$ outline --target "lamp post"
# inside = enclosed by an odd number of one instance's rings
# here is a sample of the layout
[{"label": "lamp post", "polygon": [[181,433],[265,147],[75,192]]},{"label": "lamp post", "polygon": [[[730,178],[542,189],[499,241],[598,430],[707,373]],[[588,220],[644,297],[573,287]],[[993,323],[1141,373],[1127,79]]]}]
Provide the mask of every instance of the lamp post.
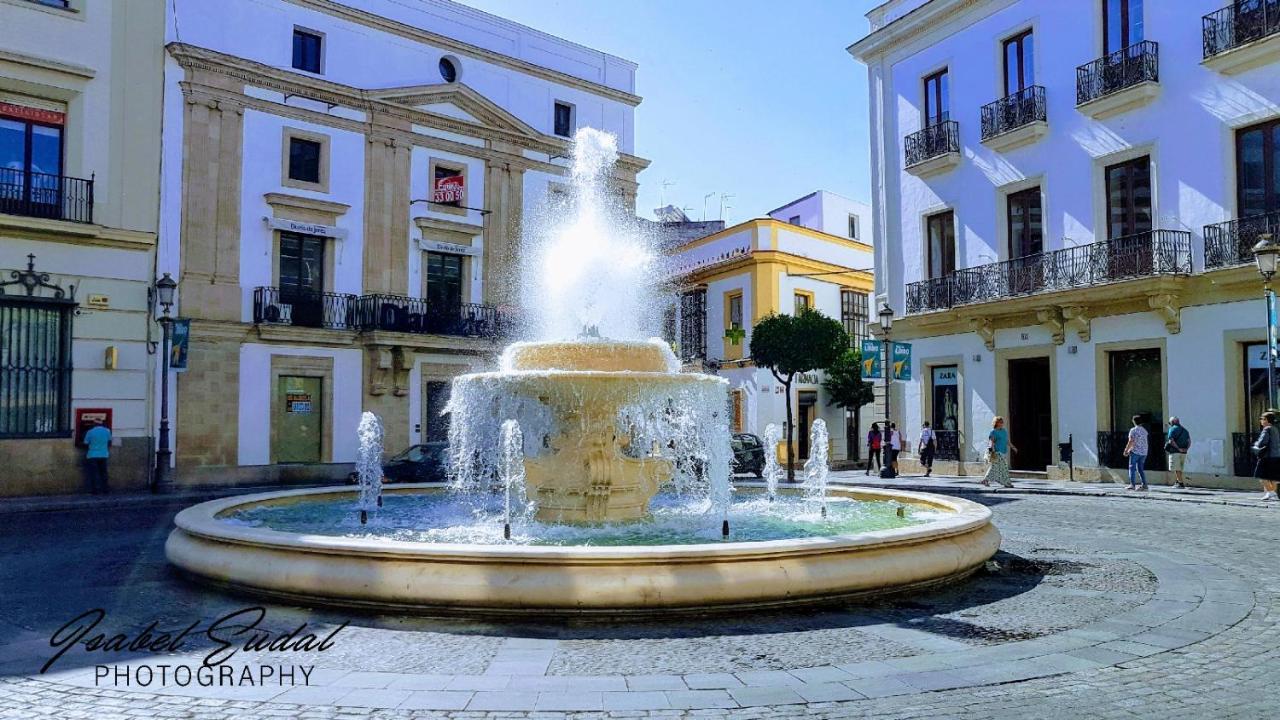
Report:
[{"label": "lamp post", "polygon": [[[884,384],[885,416],[886,420],[883,446],[889,449],[889,455],[894,454],[890,444],[892,437],[890,404],[892,368],[890,350],[890,338],[894,312],[886,302],[882,307],[878,314],[883,336],[884,361],[882,368]],[[891,462],[883,462],[881,470],[881,478],[892,478],[896,476]]]},{"label": "lamp post", "polygon": [[1271,285],[1271,280],[1277,269],[1277,262],[1280,257],[1280,245],[1276,242],[1272,233],[1261,233],[1257,244],[1252,248],[1258,270],[1263,279],[1267,315],[1268,381],[1268,410],[1277,408],[1276,387],[1276,365],[1277,347],[1275,305],[1275,297]]},{"label": "lamp post", "polygon": [[162,327],[162,370],[160,407],[161,411],[155,470],[151,489],[153,493],[168,489],[168,480],[171,456],[169,437],[168,402],[168,385],[173,319],[170,315],[177,283],[166,272],[156,284],[157,303],[164,313],[158,319]]}]

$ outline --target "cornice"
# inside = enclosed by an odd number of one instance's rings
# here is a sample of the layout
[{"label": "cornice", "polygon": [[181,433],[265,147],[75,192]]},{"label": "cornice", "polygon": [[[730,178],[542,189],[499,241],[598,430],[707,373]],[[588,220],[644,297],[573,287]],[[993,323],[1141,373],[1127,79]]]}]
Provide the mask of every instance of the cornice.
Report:
[{"label": "cornice", "polygon": [[334,215],[343,215],[350,209],[350,205],[336,202],[276,192],[264,193],[264,202],[273,207],[283,207],[300,209]]},{"label": "cornice", "polygon": [[409,25],[329,0],[286,0],[296,5],[413,40],[446,49],[455,53],[519,71],[556,83],[573,87],[632,106],[637,106],[643,100],[640,96],[613,88],[467,43],[436,33]]},{"label": "cornice", "polygon": [[69,63],[59,60],[20,53],[8,50],[0,49],[0,61],[24,65],[88,80],[94,78],[97,73],[95,69],[81,65]]},{"label": "cornice", "polygon": [[458,235],[466,236],[466,244],[470,244],[472,238],[483,233],[483,226],[422,216],[417,216],[412,219],[415,226],[422,230],[430,230]]},{"label": "cornice", "polygon": [[962,13],[982,4],[993,3],[993,0],[932,0],[875,30],[849,46],[847,50],[854,58],[868,64],[873,60],[890,51],[897,50],[923,32],[934,30]]}]

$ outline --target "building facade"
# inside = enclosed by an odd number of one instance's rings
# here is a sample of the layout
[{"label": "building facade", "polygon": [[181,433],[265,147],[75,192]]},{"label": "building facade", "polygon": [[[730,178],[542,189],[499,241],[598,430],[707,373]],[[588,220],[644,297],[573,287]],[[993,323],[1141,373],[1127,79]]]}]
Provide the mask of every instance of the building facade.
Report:
[{"label": "building facade", "polygon": [[[870,271],[873,254],[872,247],[843,233],[851,226],[847,212],[843,212],[833,232],[771,217],[751,220],[684,244],[669,255],[678,299],[677,347],[679,356],[687,365],[724,376],[730,382],[731,430],[762,435],[767,424],[785,425],[786,409],[784,389],[771,372],[753,365],[749,350],[753,325],[771,314],[793,313],[806,306],[843,322],[855,345],[867,335],[869,298],[874,283]],[[822,384],[823,374],[819,371],[798,376],[791,389],[797,459],[808,458],[811,421],[820,418],[827,423],[832,442],[830,459],[841,462],[859,459],[862,449],[857,439],[864,434],[842,408],[831,406]],[[822,193],[816,193],[779,210],[807,205]],[[863,412],[863,424],[871,422]]]},{"label": "building facade", "polygon": [[[916,377],[895,387],[894,414],[911,430],[927,420],[942,432],[942,456],[963,465],[981,457],[993,415],[1009,418],[1015,469],[1065,474],[1060,443],[1072,443],[1075,478],[1121,475],[1124,436],[1135,414],[1157,434],[1178,414],[1194,439],[1186,467],[1194,483],[1225,486],[1249,484],[1248,435],[1267,402],[1265,308],[1250,248],[1280,217],[1280,16],[1273,2],[1248,2],[1107,0],[1065,3],[1046,0],[890,0],[869,13],[872,31],[849,50],[868,67],[872,132],[872,175],[878,297],[895,311],[894,339],[912,343]],[[1155,441],[1146,467],[1157,472],[1166,466],[1161,441]]]},{"label": "building facade", "polygon": [[173,382],[176,479],[181,486],[342,478],[356,457],[356,427],[364,410],[383,420],[388,452],[447,437],[447,418],[441,415],[452,376],[491,364],[515,312],[515,268],[523,217],[542,211],[563,184],[574,129],[589,126],[615,133],[623,155],[615,175],[618,190],[634,204],[636,173],[647,164],[633,153],[634,64],[444,0],[334,2],[330,0],[233,0],[223,3],[177,0],[171,6],[166,60],[162,238],[158,266],[179,280],[179,315],[190,320],[189,369]]},{"label": "building facade", "polygon": [[164,14],[154,1],[132,0],[104,3],[85,0],[11,0],[0,5],[0,496],[85,492],[89,488],[80,464],[85,450],[77,442],[89,418],[104,420],[114,432],[110,481],[112,490],[143,489],[147,484],[153,427],[150,386],[155,372],[157,331],[149,312],[157,233]]}]

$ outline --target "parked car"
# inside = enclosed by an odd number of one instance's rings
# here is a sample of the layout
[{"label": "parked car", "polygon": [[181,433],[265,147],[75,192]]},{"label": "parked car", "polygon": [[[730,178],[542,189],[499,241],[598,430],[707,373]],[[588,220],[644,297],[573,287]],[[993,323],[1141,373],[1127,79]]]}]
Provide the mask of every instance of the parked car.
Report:
[{"label": "parked car", "polygon": [[765,450],[762,440],[758,436],[747,433],[735,433],[730,441],[733,453],[732,467],[733,473],[750,473],[762,478],[765,462]]},{"label": "parked car", "polygon": [[[442,482],[447,479],[448,461],[448,442],[432,442],[413,446],[383,462],[383,482]],[[348,478],[349,482],[358,483],[358,472],[351,472]]]}]

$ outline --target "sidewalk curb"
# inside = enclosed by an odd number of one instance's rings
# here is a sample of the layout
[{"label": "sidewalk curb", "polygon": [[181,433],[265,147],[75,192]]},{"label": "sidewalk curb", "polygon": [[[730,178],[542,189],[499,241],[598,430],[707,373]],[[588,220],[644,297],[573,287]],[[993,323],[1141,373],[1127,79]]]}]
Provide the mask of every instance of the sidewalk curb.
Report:
[{"label": "sidewalk curb", "polygon": [[1005,488],[970,487],[919,483],[893,483],[861,482],[832,478],[831,483],[851,488],[864,487],[878,489],[941,493],[980,495],[1015,494],[1118,498],[1199,504],[1210,504],[1267,509],[1280,507],[1280,503],[1211,497],[1174,496],[1161,492],[1132,493],[1123,491],[1084,489],[1019,487]]},{"label": "sidewalk curb", "polygon": [[[84,510],[106,511],[175,504],[189,505],[219,498],[285,489],[280,486],[254,486],[230,488],[211,488],[207,490],[166,493],[127,493],[100,495],[79,495],[0,498],[0,516],[31,513]],[[329,487],[321,486],[290,485],[287,489],[297,489],[307,487]]]}]

